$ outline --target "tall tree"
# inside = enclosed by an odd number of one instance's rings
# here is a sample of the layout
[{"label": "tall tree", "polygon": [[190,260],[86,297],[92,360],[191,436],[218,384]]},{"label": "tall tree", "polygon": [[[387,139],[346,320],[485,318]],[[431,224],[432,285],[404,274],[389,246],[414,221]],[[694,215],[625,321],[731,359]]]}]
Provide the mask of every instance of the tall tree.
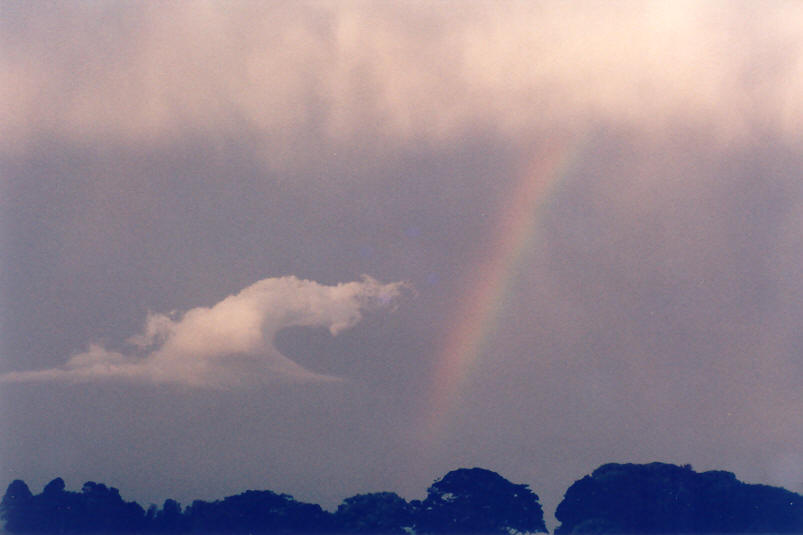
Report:
[{"label": "tall tree", "polygon": [[448,473],[429,488],[427,497],[422,503],[417,515],[416,529],[423,533],[463,533],[508,534],[512,532],[546,532],[542,509],[537,495],[524,484],[514,484],[492,471],[479,468],[467,469],[463,468]]},{"label": "tall tree", "polygon": [[34,520],[31,507],[33,496],[25,482],[21,480],[14,480],[8,487],[6,492],[0,503],[0,518],[5,522],[5,530],[12,532],[21,532],[30,530]]}]

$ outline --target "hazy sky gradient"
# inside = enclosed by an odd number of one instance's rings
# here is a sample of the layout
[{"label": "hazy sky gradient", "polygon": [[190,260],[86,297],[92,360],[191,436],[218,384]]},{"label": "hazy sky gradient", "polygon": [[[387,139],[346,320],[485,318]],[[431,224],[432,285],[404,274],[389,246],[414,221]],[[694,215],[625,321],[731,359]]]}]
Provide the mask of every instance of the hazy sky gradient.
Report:
[{"label": "hazy sky gradient", "polygon": [[[2,479],[25,478],[35,489],[59,475],[74,489],[87,480],[104,481],[143,503],[217,498],[249,488],[270,488],[330,507],[358,492],[388,490],[419,499],[433,479],[458,466],[483,466],[534,488],[550,516],[568,485],[603,462],[660,460],[735,471],[739,478],[803,491],[803,179],[803,5],[781,2],[425,2],[375,3],[168,2],[0,3],[0,203],[3,440]],[[480,327],[473,356],[453,355],[455,366],[444,366],[450,341],[473,321]],[[114,369],[111,380],[64,372],[99,364]],[[522,213],[515,194],[529,180],[538,196]],[[307,298],[317,304],[292,320],[283,315]],[[169,380],[157,381],[153,361],[169,362]],[[139,381],[118,372],[121,361],[136,367]],[[28,380],[54,368],[48,381]],[[551,154],[560,164],[538,167]]]}]

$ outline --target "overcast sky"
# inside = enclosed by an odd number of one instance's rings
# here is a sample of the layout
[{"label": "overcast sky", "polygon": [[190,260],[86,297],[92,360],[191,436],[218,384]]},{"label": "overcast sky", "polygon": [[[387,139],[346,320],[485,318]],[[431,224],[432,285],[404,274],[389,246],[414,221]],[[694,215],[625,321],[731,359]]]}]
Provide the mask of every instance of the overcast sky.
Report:
[{"label": "overcast sky", "polygon": [[385,490],[420,499],[434,479],[457,467],[483,466],[536,490],[550,518],[568,485],[604,462],[673,462],[733,471],[741,479],[803,491],[803,13],[799,2],[268,2],[11,2],[0,2],[0,194],[2,431],[0,485],[21,477],[35,490],[60,475],[73,490],[89,479],[109,484],[142,504],[219,498],[251,488],[276,490],[330,508],[355,493]]}]

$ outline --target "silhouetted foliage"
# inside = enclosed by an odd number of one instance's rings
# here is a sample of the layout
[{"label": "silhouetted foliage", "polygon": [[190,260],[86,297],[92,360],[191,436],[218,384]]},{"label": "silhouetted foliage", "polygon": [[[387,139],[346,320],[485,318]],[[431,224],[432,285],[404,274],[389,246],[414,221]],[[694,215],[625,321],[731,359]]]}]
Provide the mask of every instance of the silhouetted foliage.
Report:
[{"label": "silhouetted foliage", "polygon": [[140,505],[134,502],[124,502],[120,496],[118,489],[94,482],[86,482],[82,488],[82,504],[84,514],[82,520],[83,531],[90,532],[137,532],[145,529],[145,512]]},{"label": "silhouetted foliage", "polygon": [[361,494],[345,499],[334,514],[334,520],[337,531],[345,533],[399,534],[405,533],[405,529],[413,526],[413,511],[411,505],[395,493],[389,492],[377,492],[379,493]]},{"label": "silhouetted foliage", "polygon": [[428,496],[422,503],[416,515],[416,531],[423,533],[466,533],[507,534],[511,531],[532,532],[546,532],[542,509],[537,495],[530,490],[527,485],[511,483],[497,473],[479,468],[453,470],[433,484],[428,490]]},{"label": "silhouetted foliage", "polygon": [[22,532],[27,530],[33,523],[34,519],[30,517],[34,514],[32,507],[32,502],[33,496],[26,483],[20,480],[14,480],[9,486],[0,504],[0,517],[5,523],[5,529],[10,532]]},{"label": "silhouetted foliage", "polygon": [[[0,503],[0,514],[6,532],[16,534],[208,533],[295,534],[381,534],[386,535],[460,533],[505,534],[546,531],[538,496],[524,484],[514,484],[494,472],[479,468],[454,470],[432,484],[425,499],[408,502],[393,492],[361,494],[345,499],[334,514],[326,512],[319,505],[299,502],[288,494],[251,490],[213,502],[197,500],[184,509],[176,500],[166,499],[161,508],[152,505],[146,513],[138,503],[124,501],[116,488],[89,481],[77,492],[68,491],[61,477],[50,481],[39,495],[33,495],[23,480],[12,481]],[[803,497],[781,488],[741,483],[729,472],[713,471],[696,474],[691,467],[656,463],[646,465],[607,464],[572,484],[555,513],[561,524],[555,534],[585,533],[803,533]]]},{"label": "silhouetted foliage", "polygon": [[189,527],[189,523],[186,517],[182,514],[181,505],[176,501],[172,499],[167,499],[160,510],[154,511],[151,522],[151,530],[156,532],[167,533],[180,533],[188,531]]},{"label": "silhouetted foliage", "polygon": [[141,506],[133,502],[124,502],[116,489],[92,482],[87,482],[80,493],[66,491],[64,481],[60,478],[56,478],[46,485],[41,494],[32,496],[26,485],[18,480],[10,484],[2,503],[2,516],[6,523],[5,530],[14,533],[111,533],[140,532],[147,528],[145,513]]},{"label": "silhouetted foliage", "polygon": [[322,510],[319,505],[298,502],[286,494],[277,494],[271,491],[255,491],[251,490],[235,496],[231,496],[219,501],[211,502],[195,501],[185,512],[191,532],[216,533],[305,533],[331,531],[330,515]]},{"label": "silhouetted foliage", "polygon": [[561,523],[555,534],[582,533],[795,533],[803,532],[803,497],[781,488],[741,483],[732,473],[719,471],[699,473],[693,471],[690,465],[678,466],[661,463],[643,465],[627,464],[606,464],[574,483],[568,490],[556,511],[556,517]]}]

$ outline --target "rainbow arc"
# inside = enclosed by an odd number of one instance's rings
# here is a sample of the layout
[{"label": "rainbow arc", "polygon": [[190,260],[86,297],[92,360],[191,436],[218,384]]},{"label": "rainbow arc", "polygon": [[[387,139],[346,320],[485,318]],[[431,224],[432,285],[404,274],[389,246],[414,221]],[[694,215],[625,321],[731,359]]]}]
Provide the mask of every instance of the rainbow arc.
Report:
[{"label": "rainbow arc", "polygon": [[505,196],[498,209],[491,246],[483,260],[476,264],[461,285],[464,291],[458,311],[442,339],[437,354],[427,404],[428,415],[424,432],[426,441],[436,445],[443,440],[444,428],[454,412],[455,407],[479,360],[485,355],[488,341],[495,329],[508,297],[516,282],[516,273],[540,226],[538,219],[543,210],[543,205],[556,189],[561,180],[570,174],[572,165],[583,151],[585,140],[579,143],[561,139],[551,141],[539,149]]}]

